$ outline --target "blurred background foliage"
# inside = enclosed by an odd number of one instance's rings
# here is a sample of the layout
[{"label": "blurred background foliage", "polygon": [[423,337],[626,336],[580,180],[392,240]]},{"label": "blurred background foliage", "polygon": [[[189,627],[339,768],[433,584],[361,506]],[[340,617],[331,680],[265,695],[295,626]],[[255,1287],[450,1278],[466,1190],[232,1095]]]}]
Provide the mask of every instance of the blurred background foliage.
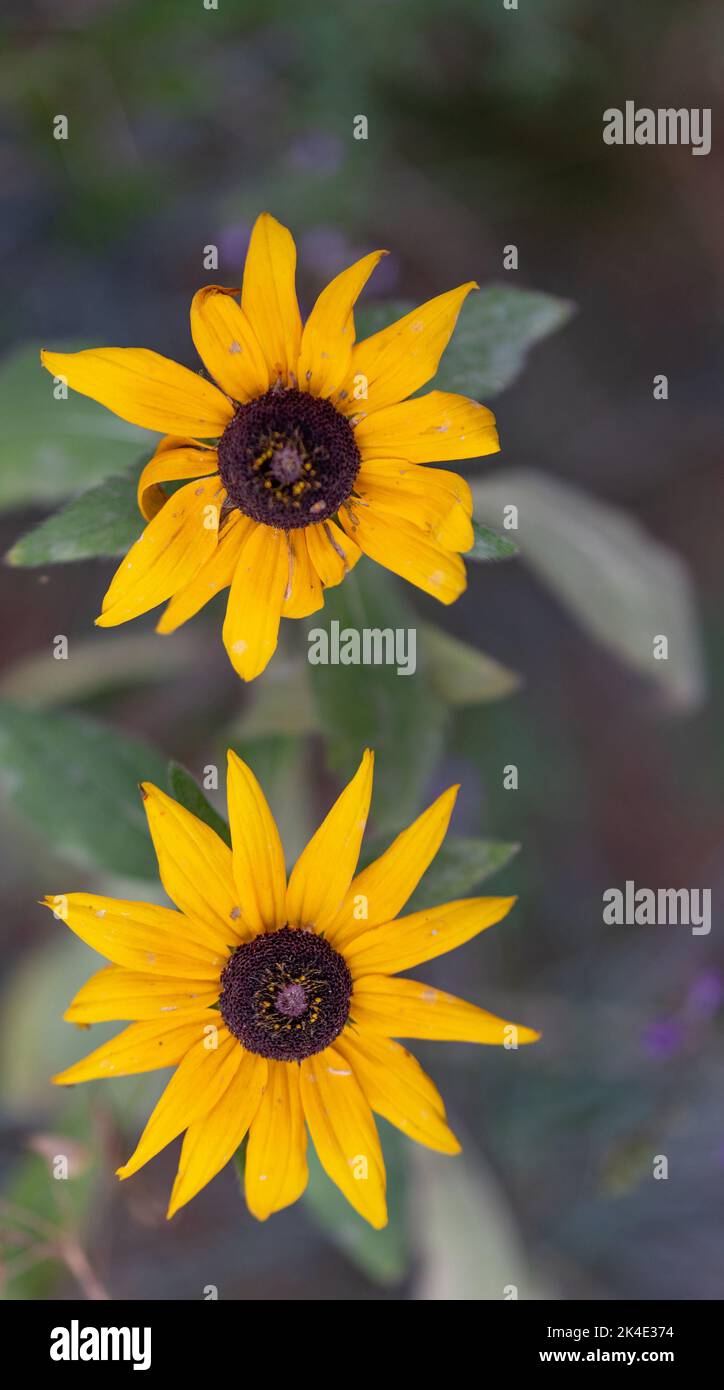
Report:
[{"label": "blurred background foliage", "polygon": [[[2,917],[2,1260],[6,1296],[199,1298],[210,1283],[226,1298],[499,1298],[513,1284],[521,1297],[721,1298],[721,1014],[724,974],[717,910],[724,884],[721,698],[724,662],[720,397],[724,187],[718,153],[724,14],[714,0],[642,0],[625,14],[599,0],[521,0],[516,13],[497,0],[341,0],[340,4],[187,0],[37,1],[9,7],[1,23],[3,242],[0,486],[2,544],[0,714],[5,905]],[[394,1219],[381,1235],[365,1229],[315,1168],[305,1202],[260,1227],[245,1212],[231,1167],[168,1227],[163,1214],[176,1154],[166,1153],[122,1188],[112,1177],[164,1080],[149,1076],[55,1093],[47,1077],[89,1047],[60,1014],[95,964],[92,954],[33,903],[44,893],[82,888],[147,899],[159,893],[135,783],[149,777],[191,802],[204,769],[237,747],[264,782],[293,857],[368,740],[380,752],[370,837],[373,848],[450,781],[462,781],[452,843],[422,884],[420,902],[477,889],[520,894],[506,925],[428,970],[434,982],[544,1030],[543,1043],[517,1054],[454,1045],[414,1046],[443,1090],[465,1153],[458,1161],[414,1151],[384,1125]],[[469,469],[479,521],[500,531],[503,506],[519,506],[518,558],[471,565],[468,595],[446,612],[367,564],[328,598],[322,622],[418,627],[420,667],[414,679],[379,668],[308,667],[304,624],[286,624],[282,646],[261,682],[243,690],[226,662],[213,607],[170,640],[152,636],[152,619],[102,634],[91,627],[116,556],[137,530],[131,483],[150,441],[78,396],[58,406],[37,363],[38,346],[144,344],[195,366],[187,325],[189,296],[205,280],[238,283],[251,221],[265,207],[292,226],[300,244],[300,295],[306,309],[329,277],[372,245],[388,245],[364,327],[473,276],[484,284],[437,383],[495,402],[504,452]],[[707,160],[675,148],[608,148],[601,143],[601,111],[633,97],[639,105],[712,106],[715,148]],[[716,925],[708,938],[675,928],[609,928],[601,923],[601,892],[630,878],[642,886],[711,887]],[[68,1183],[49,1176],[56,1152],[72,1158]],[[669,661],[652,661],[651,640],[668,634]],[[69,141],[50,138],[55,114],[69,116]],[[519,271],[503,270],[503,246],[519,246]],[[669,375],[669,401],[653,400],[653,377]],[[669,1157],[669,1180],[652,1180],[654,1155]],[[207,245],[219,246],[219,272],[202,269]],[[368,116],[369,140],[351,138],[355,115]],[[519,790],[504,790],[503,767],[518,766]],[[56,635],[68,636],[70,660],[53,659]]]}]

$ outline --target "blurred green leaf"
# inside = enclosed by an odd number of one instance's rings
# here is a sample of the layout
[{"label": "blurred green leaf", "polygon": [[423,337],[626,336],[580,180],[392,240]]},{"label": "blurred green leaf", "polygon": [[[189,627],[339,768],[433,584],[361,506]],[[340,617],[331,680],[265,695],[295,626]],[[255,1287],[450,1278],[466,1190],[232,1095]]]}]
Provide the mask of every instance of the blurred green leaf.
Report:
[{"label": "blurred green leaf", "polygon": [[465,553],[465,560],[484,561],[498,561],[510,558],[518,553],[518,547],[514,542],[495,531],[474,520],[473,525],[475,540],[472,549]]},{"label": "blurred green leaf", "polygon": [[[54,501],[69,495],[79,487],[102,479],[129,465],[155,436],[124,422],[88,398],[69,391],[67,400],[54,399],[52,377],[41,365],[37,346],[18,350],[0,362],[0,415],[4,421],[0,446],[0,509]],[[64,344],[64,350],[73,350],[86,344]]]},{"label": "blurred green leaf", "polygon": [[263,683],[253,682],[248,692],[248,701],[241,715],[227,731],[232,741],[236,736],[253,742],[271,736],[300,736],[321,731],[321,722],[310,676],[310,669],[305,659],[279,651],[265,672]]},{"label": "blurred green leaf", "polygon": [[81,864],[104,868],[125,876],[156,879],[157,868],[137,785],[143,779],[165,784],[166,766],[164,759],[148,745],[82,715],[23,708],[6,700],[0,700],[0,770],[14,802],[57,853]]},{"label": "blurred green leaf", "polygon": [[[636,521],[622,511],[564,483],[533,471],[517,470],[472,485],[476,509],[495,523],[509,504],[517,505],[524,559],[551,588],[561,602],[591,635],[634,669],[658,683],[670,707],[684,709],[696,706],[704,696],[705,680],[699,628],[690,579],[680,557],[647,534]],[[654,639],[661,636],[668,638],[668,660],[654,657]]]},{"label": "blurred green leaf", "polygon": [[516,692],[521,686],[521,678],[491,657],[432,624],[419,623],[418,635],[423,647],[432,683],[440,697],[451,707],[461,707],[498,700]]},{"label": "blurred green leaf", "polygon": [[[564,325],[574,312],[574,306],[569,302],[545,293],[503,285],[492,285],[470,295],[464,304],[453,336],[442,358],[438,373],[425,390],[432,388],[460,393],[487,402],[511,385],[524,368],[528,352],[538,342]],[[397,301],[363,305],[355,312],[358,338],[377,332],[416,307],[413,301]]]},{"label": "blurred green leaf", "polygon": [[[102,1096],[92,1088],[59,1088],[52,1085],[51,1076],[69,1066],[118,1033],[124,1025],[115,1021],[93,1025],[91,1029],[66,1022],[62,1015],[81,985],[107,962],[78,938],[44,906],[30,903],[29,910],[35,912],[40,923],[42,945],[24,954],[7,976],[0,999],[0,1087],[5,1105],[15,1114],[36,1112],[43,1117],[43,1125],[55,1130],[68,1123],[68,1098],[88,1101],[90,1110],[97,1113],[99,1103],[109,1109],[129,1131],[146,1121],[169,1077],[165,1070],[115,1079],[113,1086],[100,1088]],[[38,883],[39,890],[65,888],[67,884]],[[88,1122],[72,1132],[88,1139]],[[116,883],[109,883],[108,890],[113,895]]]},{"label": "blurred green leaf", "polygon": [[520,850],[520,845],[515,843],[474,838],[448,836],[405,908],[406,913],[431,907],[469,895],[486,879],[507,866]]},{"label": "blurred green leaf", "polygon": [[213,829],[230,847],[231,837],[228,824],[209,802],[195,778],[179,763],[171,761],[168,768],[168,780],[171,796],[195,816]]},{"label": "blurred green leaf", "polygon": [[[42,945],[26,953],[8,974],[0,1000],[0,1074],[4,1103],[18,1112],[24,1107],[38,1108],[45,1116],[49,1105],[60,1106],[66,1093],[52,1086],[50,1076],[77,1061],[80,1041],[88,1041],[88,1032],[66,1022],[61,1016],[83,981],[104,962],[39,903],[28,902],[28,911],[40,924]],[[96,1046],[119,1027],[113,1024],[94,1029],[92,1046]],[[55,892],[61,885],[38,879],[36,897],[46,891]],[[58,1124],[54,1114],[51,1123]]]},{"label": "blurred green leaf", "polygon": [[422,1301],[503,1301],[507,1299],[530,1300],[547,1296],[525,1252],[522,1236],[502,1189],[480,1155],[466,1141],[463,1153],[452,1160],[416,1146],[413,1151],[415,1179],[413,1215],[421,1266],[415,1297]]},{"label": "blurred green leaf", "polygon": [[0,681],[1,695],[25,704],[47,707],[78,701],[92,700],[101,695],[155,682],[171,681],[198,661],[198,646],[191,633],[176,633],[173,642],[161,642],[155,633],[130,634],[95,630],[94,635],[85,640],[73,639],[71,660],[57,661],[50,648],[23,659],[8,669]]},{"label": "blurred green leaf", "polygon": [[137,470],[109,478],[84,492],[22,537],[13,546],[6,558],[15,566],[34,567],[98,557],[114,557],[124,554],[139,537],[144,525],[136,500]]},{"label": "blurred green leaf", "polygon": [[[347,778],[356,770],[363,749],[369,745],[376,753],[375,789],[372,806],[376,826],[382,828],[413,816],[442,749],[447,715],[444,705],[434,687],[423,651],[417,653],[417,669],[414,675],[398,675],[394,665],[311,666],[312,686],[328,738],[327,753],[331,768]],[[387,573],[363,559],[342,585],[327,592],[324,612],[311,619],[311,627],[330,629],[331,622],[339,622],[339,629],[416,629],[416,617]]]},{"label": "blurred green leaf", "polygon": [[378,1122],[387,1172],[388,1225],[378,1232],[357,1214],[323,1170],[312,1145],[308,1149],[309,1180],[304,1199],[308,1211],[320,1228],[345,1255],[373,1281],[385,1287],[401,1282],[409,1270],[411,1258],[411,1235],[408,1218],[407,1195],[409,1157],[404,1138],[384,1122]]}]

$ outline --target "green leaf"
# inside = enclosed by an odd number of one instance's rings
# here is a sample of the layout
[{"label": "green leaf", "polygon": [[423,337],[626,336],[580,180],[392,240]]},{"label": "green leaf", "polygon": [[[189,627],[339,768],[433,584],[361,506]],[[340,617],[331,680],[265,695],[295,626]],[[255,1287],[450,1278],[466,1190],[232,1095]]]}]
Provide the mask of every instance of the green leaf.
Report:
[{"label": "green leaf", "polygon": [[472,549],[466,552],[464,558],[468,560],[481,561],[498,561],[508,559],[518,553],[518,547],[514,542],[477,521],[473,520],[473,527],[475,539]]},{"label": "green leaf", "polygon": [[306,1208],[319,1227],[338,1248],[373,1281],[383,1286],[390,1286],[401,1282],[407,1273],[411,1262],[411,1241],[407,1205],[408,1154],[405,1139],[383,1121],[379,1126],[387,1173],[388,1225],[378,1232],[354,1210],[322,1169],[313,1146],[308,1146],[309,1180],[304,1199]]},{"label": "green leaf", "polygon": [[[436,377],[424,390],[432,388],[461,393],[488,402],[511,385],[524,368],[528,352],[538,342],[564,325],[574,312],[574,306],[569,302],[545,293],[500,284],[487,287],[470,295],[464,303],[454,334],[443,356]],[[397,301],[371,303],[356,311],[358,338],[376,332],[416,308],[414,301]]]},{"label": "green leaf", "polygon": [[228,824],[209,802],[194,777],[179,763],[171,761],[168,767],[168,781],[172,797],[200,820],[209,826],[224,840],[227,845],[231,846],[231,837]]},{"label": "green leaf", "polygon": [[[585,630],[639,673],[656,682],[670,707],[684,709],[696,706],[703,697],[705,685],[703,656],[691,582],[680,557],[646,533],[641,526],[624,512],[556,479],[529,470],[513,470],[505,475],[472,484],[476,510],[496,523],[508,504],[518,508],[523,557]],[[668,639],[668,659],[654,657],[654,639],[663,636]]]},{"label": "green leaf", "polygon": [[124,554],[138,538],[144,525],[136,500],[138,468],[125,474],[109,478],[82,493],[18,540],[7,556],[12,565],[31,567],[101,557],[114,557]]},{"label": "green leaf", "polygon": [[55,854],[66,856],[74,862],[106,869],[124,876],[157,879],[157,867],[138,788],[141,779],[165,783],[166,765],[162,757],[142,741],[117,732],[99,722],[83,716],[40,709],[25,709],[6,700],[0,700],[0,770],[14,803],[33,824]]},{"label": "green leaf", "polygon": [[[356,769],[364,746],[373,748],[377,756],[372,812],[378,828],[413,817],[441,752],[447,716],[445,707],[433,685],[423,652],[417,651],[417,669],[413,675],[398,675],[396,665],[311,665],[310,672],[323,726],[328,733],[327,754],[331,768],[347,779]],[[341,635],[345,629],[416,630],[416,618],[387,572],[363,559],[342,585],[327,592],[324,612],[311,619],[312,630],[329,629],[335,621]],[[334,642],[328,637],[330,654]]]},{"label": "green leaf", "polygon": [[488,655],[431,624],[419,623],[418,638],[422,643],[432,683],[437,692],[447,705],[456,708],[494,701],[514,694],[522,684],[520,677]]},{"label": "green leaf", "polygon": [[515,843],[474,838],[448,836],[442,845],[415,892],[404,909],[406,913],[435,906],[467,896],[485,880],[506,867],[520,850],[520,845]]},{"label": "green leaf", "polygon": [[[0,440],[0,509],[55,501],[92,482],[97,482],[129,465],[146,446],[152,446],[154,436],[124,422],[88,398],[70,391],[66,400],[54,399],[52,377],[41,365],[37,346],[15,351],[0,363],[0,415],[4,423]],[[65,344],[65,350],[72,350],[85,344]]]}]

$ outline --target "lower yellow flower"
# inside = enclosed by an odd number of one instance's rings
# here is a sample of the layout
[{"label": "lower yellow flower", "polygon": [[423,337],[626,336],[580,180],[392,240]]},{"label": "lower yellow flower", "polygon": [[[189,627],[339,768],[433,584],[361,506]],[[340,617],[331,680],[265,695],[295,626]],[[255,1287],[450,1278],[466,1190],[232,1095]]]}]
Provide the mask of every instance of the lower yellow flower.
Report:
[{"label": "lower yellow flower", "polygon": [[[474,545],[470,486],[458,474],[428,465],[489,455],[500,448],[493,415],[485,406],[460,395],[440,391],[414,396],[435,374],[473,281],[433,298],[386,329],[356,343],[353,305],[384,252],[372,252],[336,277],[319,296],[303,326],[295,290],[296,249],[290,232],[267,213],[254,225],[240,292],[216,285],[199,289],[191,304],[191,332],[196,349],[212,381],[146,349],[108,348],[71,353],[41,352],[45,368],[132,423],[165,435],[140,479],[137,501],[148,525],[119,568],[104,599],[98,625],[115,627],[170,600],[157,628],[172,633],[225,587],[230,589],[222,640],[240,677],[250,681],[265,668],[276,647],[281,617],[302,618],[322,608],[325,588],[339,584],[363,553],[448,605],[462,593],[467,581],[461,555]],[[163,483],[184,483],[168,498]]]},{"label": "lower yellow flower", "polygon": [[301,855],[287,883],[282,846],[271,812],[253,772],[231,751],[228,756],[228,800],[233,851],[212,829],[150,783],[141,788],[163,886],[178,910],[78,893],[45,898],[45,904],[82,939],[112,962],[84,984],[64,1016],[80,1025],[111,1020],[132,1020],[120,1035],[54,1078],[59,1085],[176,1067],[129,1161],[117,1172],[127,1179],[179,1135],[185,1134],[168,1213],[170,1217],[211,1180],[231,1158],[248,1132],[244,1187],[250,1211],[260,1220],[295,1201],[305,1189],[307,1129],[326,1172],[357,1211],[377,1229],[386,1223],[385,1169],[373,1111],[430,1149],[459,1153],[438,1089],[396,1037],[458,1040],[489,1044],[534,1042],[540,1034],[505,1021],[449,994],[397,974],[458,946],[506,916],[515,899],[491,897],[458,901],[396,919],[445,837],[458,787],[447,790],[366,869],[355,873],[372,791],[373,755],[366,751],[359,769]]}]

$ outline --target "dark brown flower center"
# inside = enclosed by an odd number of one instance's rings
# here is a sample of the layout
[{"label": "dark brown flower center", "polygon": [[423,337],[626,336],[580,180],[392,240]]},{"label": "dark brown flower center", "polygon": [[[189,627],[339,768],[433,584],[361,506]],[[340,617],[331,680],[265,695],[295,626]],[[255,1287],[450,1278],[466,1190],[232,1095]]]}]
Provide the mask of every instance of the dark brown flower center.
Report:
[{"label": "dark brown flower center", "polygon": [[260,935],[236,949],[224,968],[221,978],[220,1012],[228,1028],[248,1051],[267,1058],[288,1061],[299,1061],[321,1051],[332,1043],[342,1030],[348,1018],[352,987],[351,975],[344,959],[324,938],[306,930],[286,926],[276,931]]},{"label": "dark brown flower center", "polygon": [[329,401],[295,389],[272,388],[253,402],[240,406],[218,443],[219,472],[231,504],[256,521],[281,529],[297,528],[324,521],[335,514],[342,503],[350,496],[360,465],[360,456],[351,426]]}]

